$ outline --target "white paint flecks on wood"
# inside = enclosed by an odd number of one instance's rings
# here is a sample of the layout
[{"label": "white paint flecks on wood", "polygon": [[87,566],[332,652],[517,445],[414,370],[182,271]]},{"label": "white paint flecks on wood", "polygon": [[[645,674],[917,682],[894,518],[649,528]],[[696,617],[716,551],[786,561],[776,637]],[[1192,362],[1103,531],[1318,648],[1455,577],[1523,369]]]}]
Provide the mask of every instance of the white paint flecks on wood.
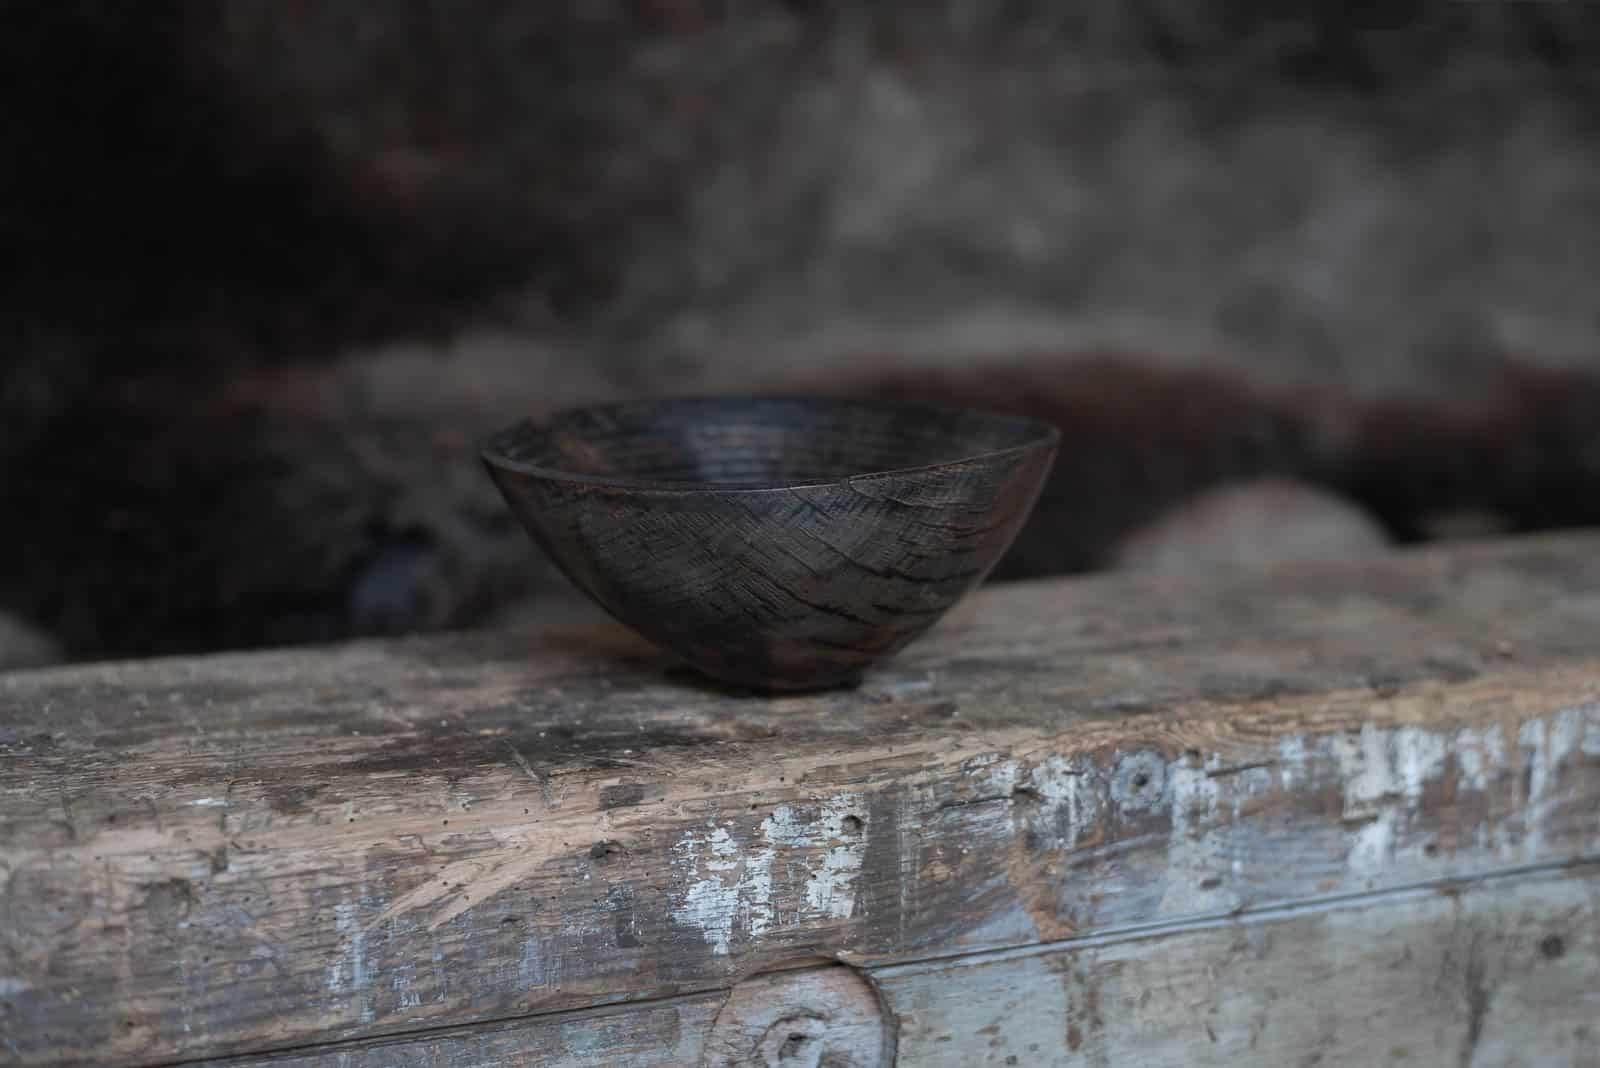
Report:
[{"label": "white paint flecks on wood", "polygon": [[749,938],[757,938],[778,920],[772,889],[774,865],[798,863],[804,873],[804,896],[795,911],[795,917],[844,920],[850,917],[864,849],[864,806],[857,800],[841,794],[818,804],[780,804],[762,821],[754,841],[737,842],[728,828],[709,821],[706,829],[690,829],[674,845],[671,854],[686,887],[673,915],[679,922],[701,932],[716,954],[728,955],[736,928]]},{"label": "white paint flecks on wood", "polygon": [[0,1054],[22,1064],[153,1064],[337,1043],[348,1052],[443,1028],[522,1027],[532,1018],[729,989],[745,977],[822,957],[868,969],[1126,933],[1568,861],[1600,848],[1600,538],[1579,535],[1396,556],[1366,567],[1187,582],[1120,577],[989,589],[854,692],[766,700],[719,694],[671,675],[667,664],[616,629],[525,631],[192,660],[94,666],[0,677],[0,1040]]},{"label": "white paint flecks on wood", "polygon": [[1600,1065],[1600,1033],[1592,998],[1600,983],[1600,861],[1270,909],[1149,929],[879,968],[862,975],[834,965],[753,977],[732,990],[377,1042],[353,1043],[273,1060],[229,1062],[230,1068],[499,1068],[635,1066],[788,1068],[797,1065],[849,1068],[895,1064],[927,1068],[1025,1065],[1052,1068],[1104,1065],[1394,1064],[1486,1068]]}]

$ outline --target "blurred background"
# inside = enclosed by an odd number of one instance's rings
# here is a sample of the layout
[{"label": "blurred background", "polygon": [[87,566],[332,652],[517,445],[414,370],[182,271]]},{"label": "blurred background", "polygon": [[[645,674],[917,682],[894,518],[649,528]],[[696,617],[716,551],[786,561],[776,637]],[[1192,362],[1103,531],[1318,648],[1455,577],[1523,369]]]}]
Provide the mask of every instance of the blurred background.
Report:
[{"label": "blurred background", "polygon": [[1355,4],[1293,0],[598,1],[562,5],[512,0],[1,2],[0,232],[12,266],[0,279],[0,666],[260,646],[565,616],[582,610],[509,518],[474,456],[475,438],[513,419],[592,399],[783,388],[913,396],[1046,414],[1066,432],[1056,476],[998,580],[1122,567],[1172,571],[1376,552],[1390,545],[1600,522],[1600,4],[1587,0],[1426,0]]}]

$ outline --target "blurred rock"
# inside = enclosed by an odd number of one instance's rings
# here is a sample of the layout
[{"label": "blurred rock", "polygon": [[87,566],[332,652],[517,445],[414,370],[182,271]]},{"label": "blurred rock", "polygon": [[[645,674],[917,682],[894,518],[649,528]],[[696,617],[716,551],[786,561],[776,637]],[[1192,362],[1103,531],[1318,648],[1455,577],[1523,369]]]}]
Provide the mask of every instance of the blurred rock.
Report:
[{"label": "blurred rock", "polygon": [[0,611],[0,672],[48,666],[63,662],[66,658],[63,650],[51,637],[13,615]]},{"label": "blurred rock", "polygon": [[613,619],[589,597],[574,588],[563,590],[552,590],[508,604],[485,622],[485,626],[511,628],[554,626],[563,627],[588,626],[611,623]]},{"label": "blurred rock", "polygon": [[1430,541],[1452,541],[1475,540],[1504,536],[1511,532],[1509,523],[1505,516],[1481,510],[1463,510],[1443,512],[1423,517],[1420,526],[1424,539]]},{"label": "blurred rock", "polygon": [[1337,495],[1305,485],[1281,480],[1262,480],[1223,486],[1202,493],[1154,523],[1129,535],[1112,553],[1110,566],[1117,570],[1189,575],[1219,569],[1266,567],[1294,563],[1356,559],[1385,552],[1390,541],[1375,521],[1360,508]]}]

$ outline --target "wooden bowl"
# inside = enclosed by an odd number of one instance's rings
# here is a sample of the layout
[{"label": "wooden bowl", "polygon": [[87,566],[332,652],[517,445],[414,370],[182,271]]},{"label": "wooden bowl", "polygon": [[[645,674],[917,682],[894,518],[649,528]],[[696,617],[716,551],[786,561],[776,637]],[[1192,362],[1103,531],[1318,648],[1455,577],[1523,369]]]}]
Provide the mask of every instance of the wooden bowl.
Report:
[{"label": "wooden bowl", "polygon": [[527,421],[493,435],[481,453],[491,476],[529,534],[567,575],[614,617],[707,675],[739,687],[768,691],[821,689],[854,684],[869,665],[915,640],[990,572],[1027,519],[1054,458],[1060,433],[1051,425],[1029,419],[949,408],[802,397],[745,396],[654,400],[568,410],[539,425]]}]

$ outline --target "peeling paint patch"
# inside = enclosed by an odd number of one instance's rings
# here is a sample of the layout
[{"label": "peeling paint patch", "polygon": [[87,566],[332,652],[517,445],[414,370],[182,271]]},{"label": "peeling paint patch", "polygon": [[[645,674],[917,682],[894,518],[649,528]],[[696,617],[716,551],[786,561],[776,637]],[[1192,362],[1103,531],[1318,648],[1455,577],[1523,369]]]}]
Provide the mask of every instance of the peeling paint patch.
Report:
[{"label": "peeling paint patch", "polygon": [[1352,872],[1363,873],[1378,872],[1391,865],[1395,854],[1396,825],[1398,820],[1398,813],[1393,807],[1383,811],[1352,832],[1352,840],[1347,856],[1347,866]]},{"label": "peeling paint patch", "polygon": [[361,1022],[371,1022],[375,1017],[375,1011],[371,1005],[369,995],[370,981],[366,959],[366,932],[359,920],[359,906],[357,902],[345,900],[334,905],[335,929],[339,939],[340,953],[328,967],[325,985],[327,992],[340,1002],[355,998]]},{"label": "peeling paint patch", "polygon": [[1304,777],[1309,755],[1304,736],[1299,734],[1287,734],[1279,740],[1278,749],[1279,753],[1278,770],[1282,788],[1286,791],[1293,791],[1300,779]]},{"label": "peeling paint patch", "polygon": [[1585,728],[1580,750],[1587,756],[1594,757],[1600,757],[1600,702],[1584,706],[1581,710],[1585,720]]},{"label": "peeling paint patch", "polygon": [[[726,828],[714,827],[708,835],[686,834],[673,849],[679,863],[687,865],[690,871],[697,874],[702,867],[711,874],[690,882],[680,907],[673,911],[679,922],[701,931],[716,954],[725,955],[730,953],[735,917],[746,894],[742,877],[727,878],[724,874],[738,868],[737,849]],[[760,858],[752,858],[752,866],[761,864]]]},{"label": "peeling paint patch", "polygon": [[1274,788],[1274,769],[1267,763],[1245,767],[1226,767],[1220,755],[1213,754],[1202,763],[1192,755],[1172,761],[1166,771],[1170,804],[1170,827],[1160,909],[1166,915],[1200,914],[1232,910],[1245,902],[1237,879],[1246,871],[1241,849],[1245,842],[1236,831],[1242,823],[1245,802]]},{"label": "peeling paint patch", "polygon": [[1496,723],[1441,733],[1412,726],[1383,728],[1367,723],[1357,736],[1335,737],[1329,744],[1338,766],[1343,792],[1343,819],[1351,826],[1347,868],[1351,873],[1369,876],[1393,864],[1398,844],[1407,840],[1412,821],[1419,815],[1426,786],[1443,778],[1450,757],[1459,771],[1458,788],[1485,792],[1523,768],[1526,786],[1520,835],[1491,834],[1480,827],[1477,847],[1520,854],[1530,861],[1544,856],[1544,825],[1558,800],[1557,776],[1561,765],[1579,751],[1586,752],[1592,734],[1600,732],[1600,704],[1590,703],[1523,722],[1516,730],[1516,752],[1510,751],[1507,731]]},{"label": "peeling paint patch", "polygon": [[[1032,766],[1010,759],[995,763],[984,782],[983,790],[997,800],[1008,797],[1013,801],[1009,814],[1012,824],[1022,819],[1035,831],[1049,836],[1052,848],[1073,849],[1083,839],[1090,837],[1101,815],[1101,797],[1096,787],[1090,784],[1090,769],[1056,754]],[[1017,808],[1018,801],[1032,801],[1036,806]],[[912,821],[921,819],[921,810],[910,813]]]},{"label": "peeling paint patch", "polygon": [[709,822],[706,829],[687,833],[672,847],[673,863],[684,875],[687,889],[673,913],[678,922],[698,930],[717,955],[729,955],[738,932],[758,936],[779,923],[778,902],[783,886],[775,886],[775,872],[788,873],[790,865],[779,865],[779,860],[797,852],[802,855],[803,885],[794,888],[796,919],[847,919],[855,912],[856,884],[864,858],[865,828],[858,813],[865,810],[858,799],[843,794],[814,806],[781,805],[763,820],[754,839],[742,847],[728,827]]},{"label": "peeling paint patch", "polygon": [[1523,850],[1530,857],[1541,854],[1544,846],[1544,823],[1559,800],[1556,784],[1560,766],[1583,748],[1600,705],[1590,704],[1567,709],[1550,717],[1523,723],[1518,733],[1518,742],[1524,767],[1527,771],[1527,795],[1525,799]]},{"label": "peeling paint patch", "polygon": [[1060,828],[1065,849],[1074,849],[1080,840],[1090,838],[1101,817],[1100,794],[1086,783],[1086,772],[1059,756],[1050,756],[1028,773],[1026,782],[1037,794],[1046,808],[1049,825]]},{"label": "peeling paint patch", "polygon": [[[1419,810],[1428,784],[1440,780],[1445,772],[1447,751],[1451,748],[1442,734],[1413,726],[1386,728],[1367,723],[1356,736],[1342,735],[1331,739],[1329,745],[1338,768],[1342,787],[1342,820],[1350,826],[1345,868],[1352,874],[1367,878],[1393,866],[1396,847]],[[1494,750],[1479,745],[1474,751],[1483,759]],[[1477,768],[1486,781],[1488,767]]]},{"label": "peeling paint patch", "polygon": [[846,818],[853,818],[847,809],[835,803],[824,807],[820,821],[823,839],[827,842],[821,863],[813,871],[806,884],[806,901],[811,908],[821,915],[836,919],[847,919],[852,914],[855,898],[855,881],[863,862],[863,835],[847,831],[843,825]]},{"label": "peeling paint patch", "polygon": [[1230,893],[1221,887],[1217,873],[1227,867],[1228,840],[1226,833],[1218,828],[1220,812],[1220,786],[1197,762],[1175,761],[1168,772],[1171,800],[1171,827],[1168,840],[1166,872],[1160,906],[1162,914],[1184,914],[1216,911],[1227,906]]},{"label": "peeling paint patch", "polygon": [[1492,782],[1509,771],[1510,767],[1505,746],[1503,732],[1497,724],[1474,728],[1463,728],[1456,733],[1452,748],[1461,772],[1461,783],[1477,791],[1486,790]]},{"label": "peeling paint patch", "polygon": [[1402,799],[1408,802],[1420,801],[1427,783],[1438,779],[1444,771],[1446,745],[1444,739],[1436,733],[1417,727],[1381,728],[1368,722],[1356,737],[1339,736],[1332,739],[1331,746],[1344,788],[1344,817],[1354,819],[1373,814],[1384,805]]}]

